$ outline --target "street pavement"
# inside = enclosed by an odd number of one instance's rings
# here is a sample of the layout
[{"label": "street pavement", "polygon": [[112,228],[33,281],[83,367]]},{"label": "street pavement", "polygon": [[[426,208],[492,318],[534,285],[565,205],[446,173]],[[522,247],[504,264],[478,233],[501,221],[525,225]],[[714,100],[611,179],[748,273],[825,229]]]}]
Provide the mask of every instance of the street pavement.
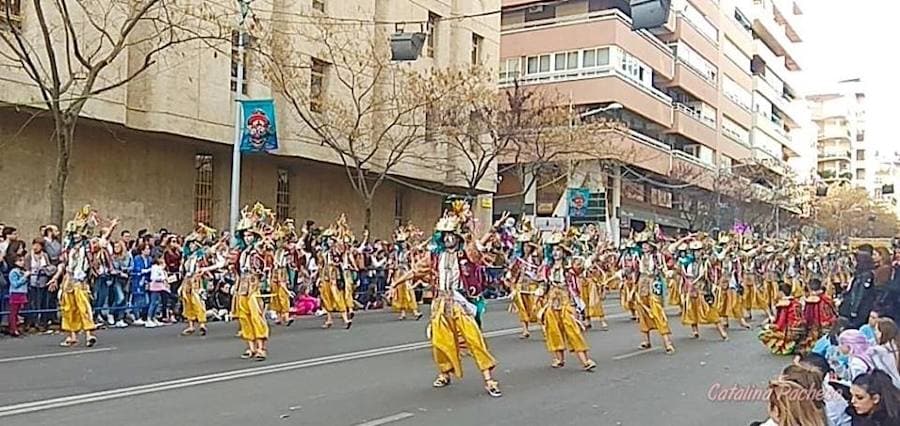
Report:
[{"label": "street pavement", "polygon": [[551,369],[540,331],[535,329],[530,340],[519,340],[515,315],[506,311],[507,301],[492,301],[484,321],[489,347],[501,365],[495,371],[505,396],[494,400],[483,391],[480,376],[471,359],[464,359],[465,377],[444,389],[431,388],[435,372],[425,333],[426,321],[397,321],[393,312],[360,312],[349,331],[339,328],[320,330],[321,318],[300,319],[291,328],[272,326],[269,359],[263,363],[238,359],[244,344],[234,336],[235,323],[212,323],[209,336],[179,337],[180,325],[152,329],[134,328],[99,331],[100,343],[94,348],[59,349],[60,336],[32,336],[25,339],[0,339],[0,424],[5,426],[63,424],[68,426],[295,425],[361,426],[456,425],[743,425],[766,418],[765,401],[720,401],[722,390],[751,387],[762,388],[790,359],[771,356],[755,339],[756,332],[732,328],[730,341],[722,342],[713,328],[700,329],[704,337],[696,342],[674,316],[669,318],[678,352],[666,356],[657,335],[652,350],[640,351],[637,326],[612,298],[606,302],[610,331],[591,330],[587,333],[598,368],[594,373],[583,373],[572,355],[565,369]]}]

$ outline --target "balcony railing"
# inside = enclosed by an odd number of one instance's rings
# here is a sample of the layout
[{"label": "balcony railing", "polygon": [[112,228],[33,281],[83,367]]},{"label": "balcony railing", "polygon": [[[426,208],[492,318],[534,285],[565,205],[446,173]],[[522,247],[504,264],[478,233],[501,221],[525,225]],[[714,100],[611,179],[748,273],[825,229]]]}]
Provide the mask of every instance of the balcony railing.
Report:
[{"label": "balcony railing", "polygon": [[693,164],[710,170],[714,170],[716,168],[711,164],[704,161],[699,158],[688,153],[674,148],[671,152],[676,157]]},{"label": "balcony railing", "polygon": [[722,129],[722,133],[724,134],[733,140],[746,147],[750,146],[749,136],[744,136],[740,133],[723,125]]},{"label": "balcony railing", "polygon": [[845,159],[849,161],[852,157],[851,151],[847,150],[823,150],[818,152],[818,159]]},{"label": "balcony railing", "polygon": [[702,115],[700,111],[688,105],[681,103],[674,103],[675,110],[676,109],[690,116],[705,125],[713,129],[717,128],[716,127],[716,120]]},{"label": "balcony railing", "polygon": [[[521,77],[517,83],[526,85],[579,80],[611,76],[617,76],[660,101],[668,105],[672,105],[672,99],[665,94],[651,87],[647,87],[643,83],[619,68],[611,65],[597,67],[583,68],[573,70],[551,71],[547,72],[527,74]],[[499,81],[500,87],[509,87],[516,81],[512,78],[506,78]]]}]

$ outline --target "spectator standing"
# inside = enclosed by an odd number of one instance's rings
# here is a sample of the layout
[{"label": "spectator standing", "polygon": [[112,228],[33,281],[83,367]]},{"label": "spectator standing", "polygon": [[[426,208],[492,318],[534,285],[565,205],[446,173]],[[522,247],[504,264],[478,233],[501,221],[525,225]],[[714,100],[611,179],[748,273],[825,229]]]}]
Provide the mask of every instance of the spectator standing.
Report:
[{"label": "spectator standing", "polygon": [[47,255],[51,265],[55,266],[59,265],[63,249],[60,239],[60,233],[58,229],[55,225],[47,225],[43,229],[42,236],[44,240],[44,250]]},{"label": "spectator standing", "polygon": [[157,257],[154,261],[150,269],[150,279],[149,286],[150,300],[148,316],[145,326],[148,328],[154,328],[163,324],[156,320],[161,308],[163,295],[169,291],[167,282],[167,275],[165,267],[165,260],[161,257]]},{"label": "spectator standing", "polygon": [[856,256],[856,267],[850,287],[844,292],[840,309],[840,315],[849,318],[851,328],[857,328],[865,324],[872,309],[877,295],[874,286],[875,277],[874,272],[876,266],[873,258],[871,246],[863,245]]},{"label": "spectator standing", "polygon": [[9,334],[14,337],[19,337],[21,334],[18,329],[18,315],[21,308],[27,304],[28,280],[30,272],[25,270],[25,260],[24,256],[18,256],[10,262],[12,266],[9,276],[9,282],[10,286],[9,295],[9,304],[10,308],[9,321]]},{"label": "spectator standing", "polygon": [[848,329],[841,333],[838,340],[840,345],[840,349],[843,354],[847,356],[847,362],[846,369],[843,380],[848,382],[854,380],[861,375],[870,371],[875,367],[870,355],[870,344],[864,335],[857,330],[853,329]]},{"label": "spectator standing", "polygon": [[174,324],[177,311],[179,289],[183,277],[180,277],[182,261],[182,249],[177,236],[169,234],[163,255],[170,292],[162,294],[162,312],[165,322]]},{"label": "spectator standing", "polygon": [[894,321],[889,318],[882,318],[877,321],[875,329],[876,334],[877,344],[870,349],[870,353],[875,369],[885,372],[891,379],[894,386],[900,389],[900,360],[900,337],[897,325]]},{"label": "spectator standing", "polygon": [[45,251],[45,240],[41,238],[33,239],[31,251],[25,256],[25,270],[29,272],[30,276],[28,293],[29,309],[35,311],[27,316],[27,325],[42,331],[46,330],[55,317],[56,303],[52,299],[56,298],[55,291],[51,291],[51,280],[56,274],[57,267],[51,264],[49,257]]},{"label": "spectator standing", "polygon": [[[114,325],[114,321],[109,311],[110,303],[110,294],[112,263],[111,256],[111,252],[108,241],[104,238],[95,238],[90,243],[90,255],[91,273],[94,279],[93,286],[93,302],[94,314],[98,317],[94,320],[99,324],[106,324],[110,326]],[[103,235],[109,234],[105,229]]]},{"label": "spectator standing", "polygon": [[131,299],[133,322],[134,325],[142,326],[145,325],[145,319],[149,319],[146,309],[148,304],[147,288],[149,284],[151,267],[152,266],[151,249],[149,244],[143,243],[139,249],[138,255],[133,258],[132,268],[130,276]]},{"label": "spectator standing", "polygon": [[112,265],[110,276],[110,297],[113,301],[112,306],[114,321],[114,326],[118,328],[128,327],[124,319],[127,298],[126,297],[126,290],[128,287],[130,273],[133,269],[133,259],[125,241],[121,240],[113,244]]}]

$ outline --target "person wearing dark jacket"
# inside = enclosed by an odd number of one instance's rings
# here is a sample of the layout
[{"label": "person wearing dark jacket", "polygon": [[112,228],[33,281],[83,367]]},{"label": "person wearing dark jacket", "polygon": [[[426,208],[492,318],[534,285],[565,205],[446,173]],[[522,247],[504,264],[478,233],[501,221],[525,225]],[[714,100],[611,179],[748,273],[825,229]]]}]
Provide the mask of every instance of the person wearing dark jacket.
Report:
[{"label": "person wearing dark jacket", "polygon": [[893,426],[900,425],[900,390],[894,387],[890,377],[882,371],[874,370],[856,378],[853,382],[850,390],[851,394],[851,403],[847,410],[853,426]]},{"label": "person wearing dark jacket", "polygon": [[875,265],[871,251],[861,250],[856,254],[856,269],[850,287],[844,292],[839,310],[840,315],[849,319],[850,323],[850,328],[857,328],[863,325],[867,322],[869,313],[874,306],[877,294],[874,285],[874,273]]}]

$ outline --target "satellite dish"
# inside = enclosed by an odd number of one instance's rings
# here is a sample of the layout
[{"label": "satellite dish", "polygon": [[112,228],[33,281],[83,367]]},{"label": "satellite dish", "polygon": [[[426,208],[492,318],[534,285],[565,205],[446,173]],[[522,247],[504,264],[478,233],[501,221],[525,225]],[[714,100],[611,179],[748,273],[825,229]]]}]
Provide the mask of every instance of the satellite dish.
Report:
[{"label": "satellite dish", "polygon": [[667,21],[669,16],[671,0],[630,0],[632,27],[633,30],[650,29],[663,26]]},{"label": "satellite dish", "polygon": [[411,33],[399,32],[392,35],[390,40],[391,50],[391,57],[392,61],[413,61],[418,58],[425,43],[426,39],[426,34],[421,32]]}]

